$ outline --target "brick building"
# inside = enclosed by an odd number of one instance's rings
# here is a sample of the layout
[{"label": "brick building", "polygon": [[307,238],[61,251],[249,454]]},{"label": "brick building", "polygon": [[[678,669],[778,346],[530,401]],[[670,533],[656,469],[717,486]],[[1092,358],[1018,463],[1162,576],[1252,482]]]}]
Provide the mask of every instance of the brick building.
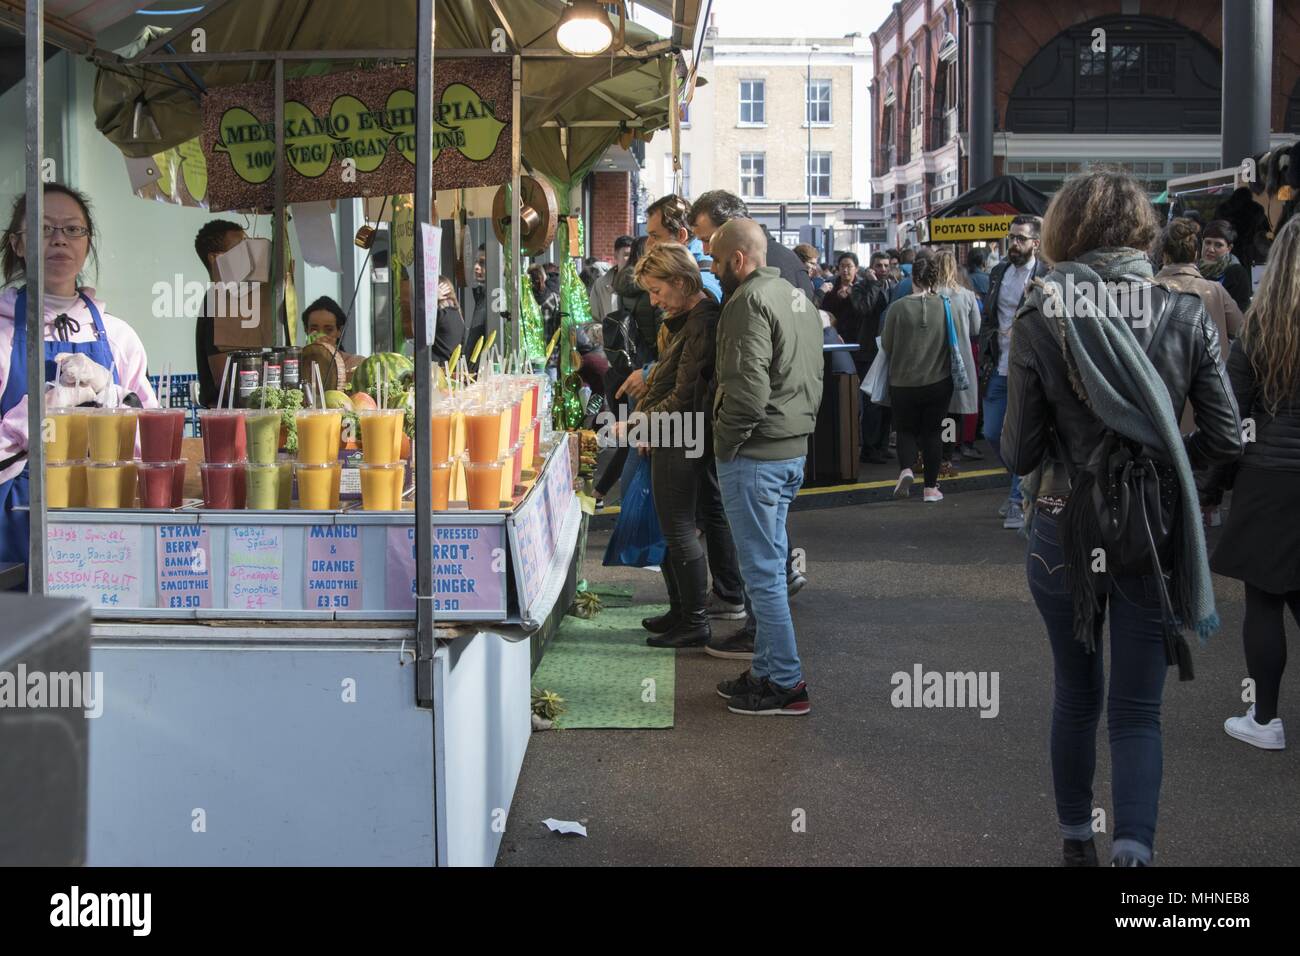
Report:
[{"label": "brick building", "polygon": [[[1122,165],[1144,182],[1154,198],[1171,178],[1222,168],[1220,127],[1223,91],[1223,0],[1081,0],[1068,4],[1044,4],[1035,0],[902,0],[871,38],[877,66],[872,91],[872,117],[878,146],[873,155],[872,184],[877,204],[885,209],[897,242],[916,241],[919,222],[934,208],[969,184],[971,59],[968,25],[977,6],[993,21],[993,173],[1014,173],[1049,194],[1068,176],[1095,162]],[[1268,119],[1272,143],[1288,142],[1300,129],[1300,0],[1277,0],[1271,5],[1273,41]]]}]

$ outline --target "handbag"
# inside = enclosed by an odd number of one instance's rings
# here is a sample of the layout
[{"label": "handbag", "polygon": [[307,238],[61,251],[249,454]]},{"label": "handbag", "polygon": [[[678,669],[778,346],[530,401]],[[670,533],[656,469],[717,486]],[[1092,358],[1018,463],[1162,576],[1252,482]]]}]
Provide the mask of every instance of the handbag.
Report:
[{"label": "handbag", "polygon": [[880,348],[861,382],[860,389],[874,404],[885,404],[889,401],[888,360],[884,350]]},{"label": "handbag", "polygon": [[970,379],[965,364],[951,311],[951,303],[948,296],[942,296],[947,326],[950,350],[951,374],[955,391],[963,391],[970,388]]},{"label": "handbag", "polygon": [[650,457],[638,454],[633,450],[628,454],[637,454],[638,461],[622,497],[621,509],[603,559],[604,566],[652,567],[663,563],[666,549],[652,495],[650,473]]}]

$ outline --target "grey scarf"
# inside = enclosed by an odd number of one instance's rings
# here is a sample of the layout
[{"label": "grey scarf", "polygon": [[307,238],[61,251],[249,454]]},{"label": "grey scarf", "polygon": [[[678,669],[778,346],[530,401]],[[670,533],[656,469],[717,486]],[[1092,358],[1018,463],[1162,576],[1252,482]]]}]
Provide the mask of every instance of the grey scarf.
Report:
[{"label": "grey scarf", "polygon": [[[1121,436],[1160,451],[1176,472],[1180,493],[1181,520],[1180,565],[1188,570],[1190,581],[1182,582],[1186,600],[1175,603],[1183,628],[1194,629],[1202,642],[1219,627],[1196,488],[1175,413],[1165,386],[1103,282],[1152,278],[1153,271],[1144,251],[1120,248],[1090,251],[1076,262],[1058,263],[1049,275],[1032,289],[1025,303],[1049,315],[1055,313],[1072,386],[1098,418]],[[1067,277],[1073,277],[1075,296],[1064,295]],[[1091,303],[1080,295],[1080,288],[1097,290]],[[1050,297],[1056,299],[1050,312],[1045,304]]]}]

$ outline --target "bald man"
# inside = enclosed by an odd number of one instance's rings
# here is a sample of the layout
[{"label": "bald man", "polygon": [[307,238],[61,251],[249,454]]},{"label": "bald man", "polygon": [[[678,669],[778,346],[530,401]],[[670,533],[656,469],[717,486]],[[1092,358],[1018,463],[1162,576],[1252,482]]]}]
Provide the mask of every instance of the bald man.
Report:
[{"label": "bald man", "polygon": [[811,322],[803,310],[811,308],[805,296],[766,264],[767,237],[754,220],[736,218],[725,223],[710,237],[714,265],[726,297],[717,332],[717,392],[714,403],[714,449],[722,496],[757,625],[751,667],[738,678],[717,685],[731,712],[748,715],[801,715],[809,712],[809,699],[800,664],[787,593],[785,523],[788,509],[803,481],[804,462],[822,394],[823,361],[820,322]]}]

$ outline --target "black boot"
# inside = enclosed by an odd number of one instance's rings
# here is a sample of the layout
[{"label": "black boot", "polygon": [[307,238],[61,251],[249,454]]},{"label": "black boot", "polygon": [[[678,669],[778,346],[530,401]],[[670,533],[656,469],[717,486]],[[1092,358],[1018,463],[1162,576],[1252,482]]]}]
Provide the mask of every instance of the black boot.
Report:
[{"label": "black boot", "polygon": [[697,558],[684,562],[673,559],[673,572],[679,592],[681,612],[679,620],[673,628],[664,634],[646,639],[649,646],[680,648],[702,646],[711,638],[711,630],[707,614],[708,580],[707,556],[702,554]]},{"label": "black boot", "polygon": [[655,634],[662,634],[673,628],[678,622],[680,618],[681,601],[679,591],[674,577],[671,558],[666,553],[661,563],[665,586],[668,593],[670,606],[668,611],[660,615],[643,619],[641,623],[645,629]]},{"label": "black boot", "polygon": [[1063,865],[1067,867],[1082,867],[1089,866],[1094,867],[1099,865],[1095,844],[1092,837],[1085,841],[1076,840],[1066,838],[1063,844]]}]

